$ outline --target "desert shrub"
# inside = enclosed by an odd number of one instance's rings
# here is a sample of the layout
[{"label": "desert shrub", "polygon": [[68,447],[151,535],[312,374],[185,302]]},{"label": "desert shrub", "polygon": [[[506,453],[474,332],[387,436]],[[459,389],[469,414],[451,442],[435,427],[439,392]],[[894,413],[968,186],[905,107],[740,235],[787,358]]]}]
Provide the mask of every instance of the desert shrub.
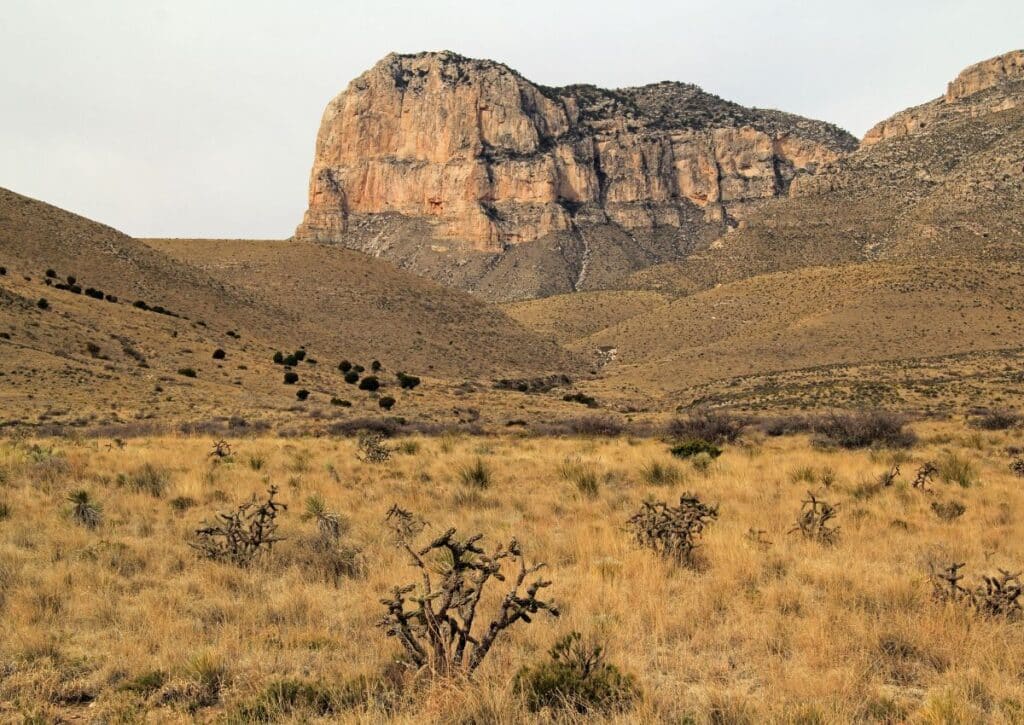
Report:
[{"label": "desert shrub", "polygon": [[310,391],[306,389],[301,389],[296,392],[296,396],[298,400],[303,401],[307,400],[310,394]]},{"label": "desert shrub", "polygon": [[57,278],[57,274],[55,270],[51,269],[47,269],[45,272],[45,277],[53,279]]},{"label": "desert shrub", "polygon": [[558,641],[549,652],[550,661],[523,668],[517,673],[513,683],[514,690],[524,698],[529,709],[536,713],[546,708],[574,710],[583,716],[594,711],[604,713],[629,709],[640,696],[640,690],[632,676],[623,673],[616,667],[606,662],[603,648],[596,645],[585,645],[579,632],[573,632]]},{"label": "desert shrub", "polygon": [[358,386],[360,390],[371,391],[375,391],[379,389],[380,385],[378,378],[372,375],[364,378],[360,381]]},{"label": "desert shrub", "polygon": [[82,294],[82,287],[78,285],[74,284],[69,284],[67,289],[74,294]]},{"label": "desert shrub", "polygon": [[149,306],[145,301],[141,300],[137,300],[133,302],[133,307],[144,310],[149,310]]},{"label": "desert shrub", "polygon": [[102,522],[102,506],[94,501],[88,492],[84,490],[75,490],[67,498],[71,505],[71,518],[78,524],[90,529],[96,529]]},{"label": "desert shrub", "polygon": [[247,566],[263,554],[271,552],[274,544],[282,539],[276,535],[278,510],[287,509],[286,505],[274,500],[278,488],[270,485],[266,501],[259,503],[255,494],[231,513],[218,513],[213,522],[207,523],[196,530],[194,540],[187,543],[205,557],[217,561],[229,562],[241,566]]},{"label": "desert shrub", "polygon": [[330,400],[330,404],[334,406],[345,407],[351,407],[351,402],[347,400],[341,399],[333,396]]},{"label": "desert shrub", "polygon": [[218,360],[222,360],[226,358],[226,353],[222,348],[217,348],[212,354],[212,359]]},{"label": "desert shrub", "polygon": [[365,373],[365,369],[362,365],[356,364],[353,367],[353,371],[359,374]]},{"label": "desert shrub", "polygon": [[400,371],[396,375],[399,385],[403,389],[413,389],[419,385],[421,381],[419,377],[413,375],[409,375]]},{"label": "desert shrub", "polygon": [[47,310],[49,307],[49,301],[45,298],[40,298],[35,305],[41,310]]},{"label": "desert shrub", "polygon": [[338,369],[343,373],[348,373],[352,368],[352,363],[346,359],[339,362]]},{"label": "desert shrub", "polygon": [[880,446],[903,448],[910,447],[916,443],[917,437],[913,432],[905,427],[905,421],[903,417],[887,411],[877,410],[842,414],[833,413],[818,420],[815,424],[815,432],[819,435],[817,443],[837,445],[843,448],[852,449]]},{"label": "desert shrub", "polygon": [[256,701],[239,706],[232,721],[240,723],[273,723],[289,719],[292,715],[301,714],[323,717],[335,714],[341,709],[331,689],[325,685],[296,679],[283,679],[270,682]]},{"label": "desert shrub", "polygon": [[380,432],[365,430],[359,433],[357,448],[357,458],[363,462],[368,463],[382,463],[390,460],[391,449],[384,444],[384,436]]},{"label": "desert shrub", "polygon": [[931,504],[931,509],[939,518],[945,521],[952,521],[961,516],[966,511],[966,507],[961,502],[950,500],[950,501],[941,503],[934,500]]},{"label": "desert shrub", "polygon": [[1009,469],[1015,476],[1020,477],[1024,477],[1024,459],[1020,458],[1015,458],[1009,465]]},{"label": "desert shrub", "polygon": [[154,497],[162,496],[170,482],[171,474],[169,470],[147,462],[129,474],[118,476],[118,483],[138,492],[146,493]]},{"label": "desert shrub", "polygon": [[117,303],[119,300],[116,295],[108,294],[104,294],[104,300],[111,303]]},{"label": "desert shrub", "polygon": [[382,369],[382,365],[379,360],[373,360],[371,363],[371,371],[378,372]]},{"label": "desert shrub", "polygon": [[197,505],[196,499],[186,496],[181,496],[171,499],[168,503],[172,509],[177,512],[183,512]]},{"label": "desert shrub", "polygon": [[623,433],[623,427],[617,420],[608,416],[599,416],[595,415],[571,420],[567,422],[568,429],[574,434],[583,436],[604,437],[615,437]]},{"label": "desert shrub", "polygon": [[703,439],[691,439],[674,446],[670,450],[671,454],[677,458],[688,459],[704,454],[713,460],[722,454],[722,450],[715,444]]},{"label": "desert shrub", "polygon": [[378,403],[379,407],[385,410],[390,410],[394,406],[396,402],[395,398],[388,396],[384,396],[379,399]]},{"label": "desert shrub", "polygon": [[8,503],[4,501],[0,501],[0,521],[6,520],[10,517],[11,513],[11,509]]},{"label": "desert shrub", "polygon": [[834,525],[833,521],[838,514],[837,507],[832,505],[808,492],[807,497],[802,503],[801,511],[794,526],[788,533],[800,533],[805,539],[828,545],[836,543],[838,539],[839,527]]},{"label": "desert shrub", "polygon": [[85,289],[85,293],[88,297],[99,300],[104,300],[104,293],[100,290],[91,287]]},{"label": "desert shrub", "polygon": [[667,486],[674,485],[680,482],[682,475],[679,469],[675,466],[657,461],[653,461],[641,468],[641,476],[648,484],[658,486]]},{"label": "desert shrub", "polygon": [[[381,600],[388,611],[381,624],[387,635],[398,639],[410,664],[439,676],[471,675],[485,658],[504,631],[518,622],[530,623],[535,615],[542,611],[557,617],[560,611],[553,603],[539,599],[540,592],[551,583],[540,578],[526,581],[544,565],[527,566],[519,542],[515,539],[488,552],[481,544],[482,533],[460,541],[453,527],[424,547],[415,550],[409,541],[399,543],[410,556],[418,572],[419,583],[396,586],[388,599]],[[498,610],[486,627],[476,628],[479,604],[485,597],[492,581],[510,581],[509,591],[500,602]],[[502,571],[506,564],[513,564],[507,574]]]},{"label": "desert shrub", "polygon": [[4,266],[0,266],[0,276],[6,276],[7,274],[7,268]]},{"label": "desert shrub", "polygon": [[483,460],[484,459],[478,457],[473,463],[460,467],[458,471],[458,477],[461,483],[468,487],[476,489],[486,489],[491,485],[493,476],[489,468]]},{"label": "desert shrub", "polygon": [[274,354],[272,359],[274,363],[279,365],[284,363],[284,356],[282,352],[276,351]]},{"label": "desert shrub", "polygon": [[668,426],[668,434],[676,439],[693,440],[698,439],[718,444],[734,442],[740,435],[746,426],[746,422],[725,412],[706,409],[697,409],[685,417],[674,420]]},{"label": "desert shrub", "polygon": [[291,385],[297,383],[299,379],[299,375],[293,371],[288,371],[284,373],[283,380],[284,384]]},{"label": "desert shrub", "polygon": [[652,549],[660,555],[685,565],[695,564],[695,551],[699,545],[699,541],[707,524],[718,518],[718,508],[703,503],[694,495],[684,492],[677,507],[663,502],[644,502],[639,510],[628,519],[627,526],[640,546]]},{"label": "desert shrub", "polygon": [[946,483],[955,483],[964,488],[970,487],[976,483],[976,469],[970,460],[951,451],[946,451],[939,459],[937,463],[939,479]]},{"label": "desert shrub", "polygon": [[295,360],[300,362],[305,359],[307,354],[305,349],[300,348],[300,349],[295,351],[292,356]]},{"label": "desert shrub", "polygon": [[168,680],[168,674],[162,670],[148,670],[137,675],[119,684],[117,688],[118,691],[134,693],[142,696],[147,697],[161,689]]},{"label": "desert shrub", "polygon": [[598,408],[599,406],[597,399],[593,397],[580,392],[571,393],[563,395],[563,401],[568,402],[575,402],[584,405],[589,408]]},{"label": "desert shrub", "polygon": [[997,410],[990,410],[982,412],[969,420],[969,425],[979,429],[992,431],[1001,430],[1005,430],[1016,427],[1021,424],[1021,415],[1014,411],[1003,409]]},{"label": "desert shrub", "polygon": [[289,367],[294,367],[299,363],[299,359],[293,354],[288,355],[283,357],[282,364]]},{"label": "desert shrub", "polygon": [[348,371],[344,377],[344,381],[349,384],[356,384],[359,380],[359,373],[353,370]]},{"label": "desert shrub", "polygon": [[75,285],[77,282],[77,278],[74,276],[70,275],[66,277],[66,281],[68,285]]},{"label": "desert shrub", "polygon": [[177,373],[180,375],[191,378],[197,378],[197,373],[195,369],[188,367],[178,368]]},{"label": "desert shrub", "polygon": [[938,472],[938,467],[933,461],[926,461],[916,471],[914,480],[912,482],[912,487],[924,492],[928,492],[928,485],[932,479]]}]

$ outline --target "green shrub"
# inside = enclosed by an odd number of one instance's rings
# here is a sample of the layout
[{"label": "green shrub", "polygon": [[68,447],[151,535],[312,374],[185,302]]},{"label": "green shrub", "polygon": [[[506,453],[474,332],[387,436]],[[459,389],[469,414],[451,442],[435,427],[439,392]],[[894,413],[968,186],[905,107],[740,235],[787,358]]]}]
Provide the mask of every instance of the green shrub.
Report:
[{"label": "green shrub", "polygon": [[197,373],[195,369],[188,367],[183,368],[179,368],[176,372],[180,375],[191,378],[197,378]]},{"label": "green shrub", "polygon": [[169,504],[174,511],[179,512],[183,512],[197,505],[196,499],[186,496],[179,496],[169,501]]},{"label": "green shrub", "polygon": [[359,382],[359,389],[372,392],[377,390],[381,387],[378,378],[372,375],[364,378]]},{"label": "green shrub", "polygon": [[36,303],[37,307],[41,310],[47,310],[49,307],[49,301],[45,298],[41,298]]},{"label": "green shrub", "polygon": [[671,454],[678,458],[687,459],[697,456],[702,453],[713,459],[719,457],[723,451],[716,445],[708,441],[700,439],[693,439],[681,443],[671,448]]},{"label": "green shrub", "polygon": [[384,396],[379,399],[378,403],[381,408],[385,410],[390,410],[394,406],[396,402],[395,398],[388,396]]},{"label": "green shrub", "polygon": [[282,361],[284,365],[289,367],[293,367],[297,365],[299,361],[297,357],[293,354],[284,357]]},{"label": "green shrub", "polygon": [[344,381],[349,384],[356,384],[359,380],[359,373],[354,370],[350,370],[350,371],[346,373],[344,377]]},{"label": "green shrub", "polygon": [[342,360],[339,364],[338,369],[343,373],[348,373],[352,368],[352,363],[346,359],[347,360]]},{"label": "green shrub", "polygon": [[514,680],[514,690],[524,698],[529,709],[535,713],[545,708],[573,710],[582,715],[593,712],[604,713],[629,710],[642,694],[634,678],[605,661],[603,648],[595,645],[584,645],[579,632],[573,632],[557,642],[549,653],[551,661],[520,669]]},{"label": "green shrub", "polygon": [[212,354],[212,359],[218,360],[222,360],[226,358],[226,353],[222,348],[217,348]]},{"label": "green shrub", "polygon": [[570,402],[574,402],[582,404],[589,408],[598,408],[599,406],[597,399],[593,397],[580,392],[563,395],[563,401]]},{"label": "green shrub", "polygon": [[378,372],[382,369],[382,365],[379,360],[373,360],[371,363],[371,370],[374,372]]},{"label": "green shrub", "polygon": [[296,392],[296,396],[298,400],[303,401],[307,400],[310,394],[310,391],[306,389],[301,389]]},{"label": "green shrub", "polygon": [[421,381],[419,377],[407,374],[400,371],[396,375],[399,385],[402,389],[413,389],[419,385]]},{"label": "green shrub", "polygon": [[57,278],[57,274],[55,270],[51,269],[47,269],[45,273],[45,276],[52,279]]},{"label": "green shrub", "polygon": [[292,371],[288,371],[284,373],[283,380],[284,384],[288,385],[295,384],[299,379],[299,375]]},{"label": "green shrub", "polygon": [[291,357],[293,357],[297,361],[302,362],[306,357],[306,351],[300,348],[300,349],[294,352]]},{"label": "green shrub", "polygon": [[273,362],[276,364],[284,364],[284,356],[282,352],[278,351],[273,354]]}]

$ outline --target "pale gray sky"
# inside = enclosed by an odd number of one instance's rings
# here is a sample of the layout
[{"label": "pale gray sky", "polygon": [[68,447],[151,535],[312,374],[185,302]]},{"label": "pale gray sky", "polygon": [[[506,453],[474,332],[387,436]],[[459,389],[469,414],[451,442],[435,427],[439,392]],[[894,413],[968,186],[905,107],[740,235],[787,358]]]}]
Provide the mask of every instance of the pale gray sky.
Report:
[{"label": "pale gray sky", "polygon": [[862,0],[839,3],[828,0],[662,0],[602,1],[552,0],[391,2],[222,0],[3,0],[0,34],[0,185],[92,217],[136,236],[289,237],[305,208],[307,179],[321,110],[350,80],[388,53],[446,49],[505,62],[536,82],[554,86],[583,81],[611,88],[667,80],[695,82],[709,91],[744,104],[777,108],[831,121],[860,136],[873,123],[905,107],[936,97],[963,66],[1024,45],[1024,3],[1019,0]]}]

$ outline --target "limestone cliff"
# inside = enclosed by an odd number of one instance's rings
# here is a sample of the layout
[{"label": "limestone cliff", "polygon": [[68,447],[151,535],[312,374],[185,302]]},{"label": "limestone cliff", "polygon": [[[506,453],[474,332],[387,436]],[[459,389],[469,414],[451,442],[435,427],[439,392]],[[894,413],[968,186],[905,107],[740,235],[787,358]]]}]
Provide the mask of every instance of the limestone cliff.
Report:
[{"label": "limestone cliff", "polygon": [[588,86],[549,88],[535,85],[504,65],[445,52],[388,56],[355,80],[327,106],[318,136],[309,192],[309,207],[295,237],[344,243],[448,282],[501,300],[606,285],[634,269],[681,256],[711,241],[767,199],[786,194],[795,176],[810,173],[857,146],[851,135],[831,125],[779,112],[744,108],[686,84],[669,82],[611,91]]},{"label": "limestone cliff", "polygon": [[1021,101],[1018,85],[1024,82],[1024,50],[1016,50],[969,66],[948,84],[945,95],[929,102],[900,112],[878,124],[868,131],[861,144],[871,146],[883,140],[909,135],[926,128],[931,124],[942,122],[964,116],[974,116],[1015,108]]}]

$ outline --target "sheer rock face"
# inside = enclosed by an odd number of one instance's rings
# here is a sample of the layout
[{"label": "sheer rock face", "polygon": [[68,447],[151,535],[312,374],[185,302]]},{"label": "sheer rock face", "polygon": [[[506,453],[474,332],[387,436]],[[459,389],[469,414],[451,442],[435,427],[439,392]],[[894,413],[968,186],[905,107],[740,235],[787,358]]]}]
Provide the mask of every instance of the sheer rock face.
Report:
[{"label": "sheer rock face", "polygon": [[[757,203],[786,193],[795,176],[812,172],[857,146],[854,138],[832,125],[774,111],[752,110],[722,100],[691,85],[671,83],[609,91],[581,85],[555,89],[536,86],[502,64],[444,53],[388,56],[357,79],[327,106],[318,136],[306,215],[295,237],[341,243],[382,255],[453,284],[472,287],[480,273],[452,274],[465,260],[423,260],[424,246],[438,254],[501,255],[517,245],[551,237],[580,238],[590,228],[610,226],[634,238],[659,230],[680,237],[626,261],[623,272],[690,248],[696,237],[714,236],[739,222]],[[585,278],[586,251],[561,254],[568,267],[548,277]],[[510,297],[545,293],[545,289],[519,290]],[[401,231],[412,226],[420,236],[414,241]],[[492,269],[498,260],[490,260],[478,269]]]},{"label": "sheer rock face", "polygon": [[969,66],[948,84],[945,95],[929,102],[903,111],[881,122],[868,131],[862,142],[862,146],[871,146],[883,140],[910,135],[926,128],[931,124],[942,122],[965,115],[972,116],[1012,109],[1021,103],[1020,85],[1024,82],[1024,50],[1016,50]]}]

